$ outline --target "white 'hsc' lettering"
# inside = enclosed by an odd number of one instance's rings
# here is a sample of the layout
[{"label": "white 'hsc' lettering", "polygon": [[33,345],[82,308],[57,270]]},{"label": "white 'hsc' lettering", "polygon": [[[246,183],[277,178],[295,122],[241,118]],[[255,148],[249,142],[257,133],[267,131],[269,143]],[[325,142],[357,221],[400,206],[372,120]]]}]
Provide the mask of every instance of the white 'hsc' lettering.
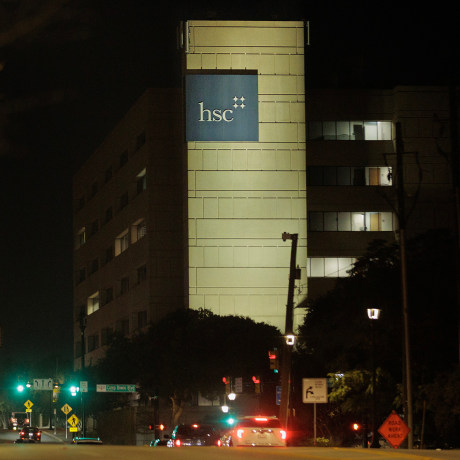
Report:
[{"label": "white 'hsc' lettering", "polygon": [[232,122],[234,118],[233,117],[233,110],[229,109],[224,110],[218,109],[213,109],[212,111],[209,109],[204,109],[204,102],[199,102],[200,110],[200,115],[199,122],[222,122],[220,121],[228,122]]}]

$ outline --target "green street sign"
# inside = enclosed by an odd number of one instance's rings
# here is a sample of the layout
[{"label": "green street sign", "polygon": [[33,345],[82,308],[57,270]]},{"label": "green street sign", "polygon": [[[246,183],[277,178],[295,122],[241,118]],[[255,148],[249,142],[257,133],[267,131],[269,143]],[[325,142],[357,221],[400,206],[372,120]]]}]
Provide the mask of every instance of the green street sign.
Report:
[{"label": "green street sign", "polygon": [[134,392],[136,391],[135,386],[134,384],[97,384],[96,387],[96,391],[105,393],[106,392],[123,392],[125,393],[130,392]]}]

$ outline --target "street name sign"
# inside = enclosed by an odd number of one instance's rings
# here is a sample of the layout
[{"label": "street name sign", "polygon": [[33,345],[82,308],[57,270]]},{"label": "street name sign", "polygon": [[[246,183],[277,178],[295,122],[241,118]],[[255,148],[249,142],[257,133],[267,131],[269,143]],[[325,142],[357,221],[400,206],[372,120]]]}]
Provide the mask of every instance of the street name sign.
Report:
[{"label": "street name sign", "polygon": [[53,379],[49,378],[47,379],[33,379],[33,389],[36,390],[52,390],[53,388]]},{"label": "street name sign", "polygon": [[328,401],[327,378],[302,378],[302,403],[327,403]]},{"label": "street name sign", "polygon": [[377,431],[391,444],[393,448],[398,448],[405,439],[410,431],[409,427],[406,424],[398,414],[394,410],[392,412]]},{"label": "street name sign", "polygon": [[80,381],[80,390],[83,394],[83,392],[88,392],[88,381]]},{"label": "street name sign", "polygon": [[130,392],[134,392],[136,391],[135,386],[134,384],[97,384],[96,389],[97,392],[120,392],[125,393]]}]

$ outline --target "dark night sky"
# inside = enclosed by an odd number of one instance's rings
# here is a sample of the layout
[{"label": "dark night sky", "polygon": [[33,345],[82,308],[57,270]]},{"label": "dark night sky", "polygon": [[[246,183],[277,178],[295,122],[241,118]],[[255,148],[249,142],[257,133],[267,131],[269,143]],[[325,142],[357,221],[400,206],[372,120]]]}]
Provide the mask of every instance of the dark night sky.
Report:
[{"label": "dark night sky", "polygon": [[314,86],[344,85],[349,86],[391,87],[397,84],[448,84],[451,67],[458,78],[458,35],[453,12],[441,2],[436,3],[438,10],[416,10],[387,2],[383,11],[376,11],[374,3],[339,2],[275,1],[253,2],[249,11],[246,1],[231,2],[223,11],[212,2],[212,7],[183,6],[179,3],[160,9],[150,1],[42,0],[0,0],[0,210],[2,218],[0,229],[0,323],[3,327],[4,345],[0,350],[0,360],[15,353],[22,359],[37,352],[46,356],[70,356],[72,349],[72,217],[71,178],[78,166],[97,146],[137,98],[150,86],[167,86],[178,82],[175,28],[178,19],[303,19],[311,22],[311,45],[307,51],[307,84]]}]

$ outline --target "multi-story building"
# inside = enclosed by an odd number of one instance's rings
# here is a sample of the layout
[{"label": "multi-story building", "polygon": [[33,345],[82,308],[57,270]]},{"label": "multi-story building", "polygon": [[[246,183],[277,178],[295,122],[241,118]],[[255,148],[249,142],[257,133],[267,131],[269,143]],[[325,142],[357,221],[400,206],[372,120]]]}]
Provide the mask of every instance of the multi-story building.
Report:
[{"label": "multi-story building", "polygon": [[[172,310],[183,307],[205,308],[221,315],[242,315],[274,325],[284,332],[292,242],[283,240],[282,233],[297,234],[297,259],[302,274],[295,292],[295,304],[306,297],[305,91],[304,86],[304,26],[303,22],[189,21],[183,27],[184,86],[181,91],[147,91],[75,176],[74,185],[75,210],[74,229],[76,241],[74,263],[76,279],[74,300],[76,369],[80,366],[82,327],[86,327],[85,365],[90,365],[102,355],[104,346],[114,330],[129,336]],[[304,317],[301,309],[295,309],[294,326]]]},{"label": "multi-story building", "polygon": [[75,275],[74,306],[75,368],[81,365],[81,317],[85,322],[85,364],[90,365],[102,356],[103,348],[115,331],[128,336],[157,320],[167,312],[185,306],[184,287],[184,208],[183,204],[184,182],[181,101],[180,90],[155,90],[149,89],[136,103],[74,177],[74,233],[75,237],[74,268]]},{"label": "multi-story building", "polygon": [[[370,242],[376,238],[394,242],[398,235],[397,156],[399,150],[403,171],[407,238],[434,228],[454,228],[455,221],[449,156],[441,154],[450,152],[449,134],[449,93],[446,87],[410,87],[403,86],[388,90],[307,90],[306,106],[307,130],[308,280],[309,298],[315,298],[333,287],[337,278],[345,276],[356,258],[365,252]],[[396,122],[401,126],[401,143],[396,146]]]}]

